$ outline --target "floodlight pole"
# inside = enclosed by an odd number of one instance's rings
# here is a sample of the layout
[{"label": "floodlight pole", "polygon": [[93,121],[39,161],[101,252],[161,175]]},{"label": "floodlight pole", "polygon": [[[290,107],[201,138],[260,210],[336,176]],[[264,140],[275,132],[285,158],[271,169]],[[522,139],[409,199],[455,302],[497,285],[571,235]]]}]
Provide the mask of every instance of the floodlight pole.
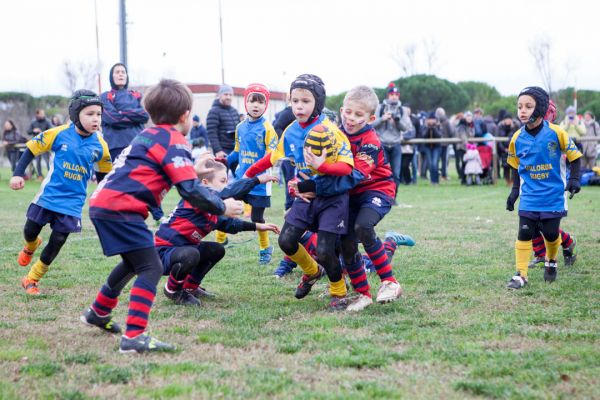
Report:
[{"label": "floodlight pole", "polygon": [[120,38],[120,62],[127,66],[127,39],[126,16],[126,0],[120,0],[119,4]]},{"label": "floodlight pole", "polygon": [[95,22],[96,45],[97,55],[97,66],[96,64],[97,72],[98,93],[102,93],[101,78],[100,65],[100,61],[99,38],[98,20],[97,11],[97,0],[94,0]]},{"label": "floodlight pole", "polygon": [[223,36],[222,17],[221,4],[221,0],[218,1],[219,13],[219,18],[220,40],[220,44],[221,66],[221,72],[222,84],[225,84],[224,60],[223,43]]}]

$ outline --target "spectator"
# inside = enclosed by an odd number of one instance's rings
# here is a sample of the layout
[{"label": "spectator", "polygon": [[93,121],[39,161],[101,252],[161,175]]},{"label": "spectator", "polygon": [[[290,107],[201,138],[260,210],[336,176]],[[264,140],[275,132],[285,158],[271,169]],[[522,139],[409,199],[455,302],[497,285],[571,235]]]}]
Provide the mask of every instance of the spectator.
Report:
[{"label": "spectator", "polygon": [[[454,131],[452,126],[446,115],[445,111],[442,107],[438,107],[435,113],[440,125],[441,131],[441,137],[445,139],[454,137]],[[448,180],[447,170],[448,156],[448,143],[442,143],[441,146],[440,158],[441,164],[441,174],[442,180]]]},{"label": "spectator", "polygon": [[[410,183],[416,185],[419,173],[418,166],[419,151],[420,145],[412,145],[413,152],[412,153],[413,155],[411,160],[410,165],[412,169],[412,178]],[[411,112],[410,119],[412,124],[414,128],[414,133],[412,136],[416,138],[422,138],[422,125],[421,120],[418,114],[412,114]],[[408,132],[403,136],[406,137]]]},{"label": "spectator", "polygon": [[[377,131],[384,149],[386,158],[390,163],[392,170],[393,178],[396,183],[396,194],[401,181],[400,177],[402,153],[401,144],[403,134],[414,130],[410,117],[410,110],[401,104],[399,90],[393,83],[389,83],[387,90],[387,95],[376,111],[376,119],[372,125]],[[397,204],[395,198],[393,203]]]},{"label": "spectator", "polygon": [[469,186],[473,184],[481,185],[480,175],[481,175],[483,171],[482,166],[482,161],[476,145],[471,143],[466,143],[466,152],[463,158],[465,163],[465,167],[466,185]]},{"label": "spectator", "polygon": [[54,114],[51,119],[51,123],[53,127],[59,126],[63,124],[63,119],[61,115],[57,114]]},{"label": "spectator", "polygon": [[189,140],[192,147],[192,157],[195,163],[197,161],[200,155],[208,151],[208,147],[209,143],[207,131],[203,125],[198,115],[194,115],[192,119],[192,127],[189,134]]},{"label": "spectator", "polygon": [[497,141],[497,147],[498,159],[500,160],[500,164],[503,170],[503,176],[507,185],[512,186],[511,168],[507,161],[508,151],[508,145],[514,133],[519,129],[519,125],[513,119],[511,114],[505,112],[502,120],[498,122],[497,133],[498,137],[508,138],[507,142]]},{"label": "spectator", "polygon": [[[40,133],[52,128],[50,121],[46,118],[44,109],[37,109],[34,120],[31,122],[30,127],[28,131],[30,138],[39,134]],[[50,167],[49,157],[49,153],[43,153],[43,154],[35,158],[36,162],[36,166],[37,180],[42,181],[44,177],[42,169],[42,159],[46,162],[47,171]]]},{"label": "spectator", "polygon": [[[436,185],[439,183],[439,172],[438,168],[441,149],[441,143],[426,143],[422,147],[426,157],[427,163],[429,167],[430,179],[431,184]],[[425,121],[424,134],[424,139],[440,139],[442,135],[440,126],[434,111],[427,114]]]},{"label": "spectator", "polygon": [[[238,112],[232,105],[233,95],[233,88],[228,85],[221,85],[218,90],[217,96],[207,116],[207,130],[209,139],[214,155],[218,158],[226,158],[228,154],[233,151],[235,143],[235,129],[240,120]],[[234,172],[236,166],[232,164],[231,168]]]},{"label": "spectator", "polygon": [[9,160],[11,167],[11,172],[14,172],[18,160],[20,155],[20,149],[16,146],[17,144],[26,143],[27,139],[21,136],[12,120],[7,120],[4,124],[4,129],[2,139],[2,144],[5,148],[7,157]]},{"label": "spectator", "polygon": [[144,124],[149,121],[149,116],[141,104],[142,96],[140,92],[132,90],[128,90],[129,80],[128,73],[125,65],[121,63],[117,63],[110,68],[109,79],[112,90],[102,93],[101,98],[103,104],[102,129],[104,137],[109,147],[111,157],[113,163],[120,154],[130,143],[136,135],[144,129]]},{"label": "spectator", "polygon": [[465,167],[463,158],[466,151],[466,142],[471,138],[475,137],[475,130],[473,118],[473,114],[469,111],[466,111],[463,118],[459,120],[456,131],[456,136],[462,140],[462,142],[455,144],[455,161],[456,169],[462,184],[466,184],[466,181],[464,171],[464,167]]},{"label": "spectator", "polygon": [[482,137],[488,130],[484,127],[486,127],[486,123],[483,116],[483,110],[479,107],[474,109],[473,114],[473,123],[476,137]]},{"label": "spectator", "polygon": [[[596,165],[597,151],[597,142],[592,141],[582,142],[583,164],[584,162],[583,169],[586,170],[590,170]],[[584,123],[586,127],[586,137],[596,137],[600,136],[600,126],[596,120],[594,114],[590,111],[586,111],[584,114]]]},{"label": "spectator", "polygon": [[560,127],[566,131],[571,139],[573,140],[580,151],[582,150],[582,143],[578,140],[586,134],[586,127],[582,121],[577,116],[575,107],[570,106],[565,111],[566,115],[564,119],[560,124]]}]

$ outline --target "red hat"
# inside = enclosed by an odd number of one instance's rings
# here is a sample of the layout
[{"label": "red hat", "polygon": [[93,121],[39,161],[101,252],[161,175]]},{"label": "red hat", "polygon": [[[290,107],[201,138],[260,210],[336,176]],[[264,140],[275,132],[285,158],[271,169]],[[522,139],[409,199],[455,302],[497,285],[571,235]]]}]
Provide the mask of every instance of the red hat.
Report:
[{"label": "red hat", "polygon": [[395,85],[394,82],[390,82],[387,88],[387,90],[386,92],[388,96],[390,93],[399,94],[399,90],[398,89]]},{"label": "red hat", "polygon": [[265,97],[266,101],[266,107],[268,107],[269,97],[270,99],[270,93],[268,89],[265,85],[258,83],[255,83],[248,85],[244,92],[244,103],[247,113],[248,111],[246,104],[246,101],[249,95],[253,93],[257,93],[261,94]]}]

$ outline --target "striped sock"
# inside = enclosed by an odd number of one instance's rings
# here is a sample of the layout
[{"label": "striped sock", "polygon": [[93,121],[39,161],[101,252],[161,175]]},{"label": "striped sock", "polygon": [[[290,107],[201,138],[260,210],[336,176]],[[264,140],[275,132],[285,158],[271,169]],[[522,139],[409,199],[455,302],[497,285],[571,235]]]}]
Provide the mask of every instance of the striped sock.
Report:
[{"label": "striped sock", "polygon": [[147,283],[138,277],[134,283],[130,293],[130,301],[127,319],[126,320],[126,329],[125,336],[132,338],[137,336],[143,333],[147,327],[149,314],[155,298],[156,292],[156,287]]},{"label": "striped sock", "polygon": [[107,284],[104,284],[98,293],[96,298],[94,302],[91,307],[94,312],[99,316],[104,316],[109,315],[112,311],[117,305],[118,301],[118,297],[121,293],[111,289]]},{"label": "striped sock", "polygon": [[541,258],[545,257],[546,253],[546,249],[543,236],[541,235],[534,237],[532,240],[533,249],[535,257],[541,257]]},{"label": "striped sock", "polygon": [[382,281],[386,281],[397,282],[393,275],[392,267],[384,248],[383,244],[378,237],[375,242],[372,246],[364,246],[366,252],[369,257],[373,263],[375,267],[377,273]]},{"label": "striped sock", "polygon": [[362,257],[358,254],[358,260],[351,264],[345,266],[352,285],[355,291],[361,294],[366,296],[371,297],[370,288],[365,270],[363,266]]},{"label": "striped sock", "polygon": [[391,264],[391,260],[394,255],[397,248],[397,243],[394,241],[390,239],[386,239],[384,242],[384,248]]},{"label": "striped sock", "polygon": [[560,234],[562,243],[561,243],[563,248],[568,248],[573,242],[573,240],[569,233],[560,229]]},{"label": "striped sock", "polygon": [[198,288],[200,284],[200,281],[195,278],[192,274],[188,274],[183,284],[183,289],[188,290],[194,290]]},{"label": "striped sock", "polygon": [[184,280],[179,281],[172,275],[174,274],[170,274],[167,281],[167,285],[166,286],[169,291],[174,292],[181,290],[184,283]]}]

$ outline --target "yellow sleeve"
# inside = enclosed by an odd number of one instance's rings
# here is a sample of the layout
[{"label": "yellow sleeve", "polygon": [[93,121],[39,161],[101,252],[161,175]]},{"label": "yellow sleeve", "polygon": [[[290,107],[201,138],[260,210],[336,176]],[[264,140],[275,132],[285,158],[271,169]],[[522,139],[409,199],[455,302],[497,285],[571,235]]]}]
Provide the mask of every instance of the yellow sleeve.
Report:
[{"label": "yellow sleeve", "polygon": [[102,154],[101,158],[97,163],[97,168],[98,172],[105,173],[109,173],[112,169],[112,163],[110,154],[108,146],[106,142],[100,134],[98,137],[100,143],[102,147]]},{"label": "yellow sleeve", "polygon": [[238,132],[238,128],[236,125],[235,134],[235,140],[234,138],[235,143],[233,152],[238,152],[239,154],[240,148]]},{"label": "yellow sleeve", "polygon": [[267,122],[266,121],[264,125],[265,129],[265,135],[264,137],[266,149],[266,153],[270,153],[276,150],[276,149],[278,145],[278,139],[277,134],[271,123]]},{"label": "yellow sleeve", "polygon": [[344,162],[348,164],[354,168],[354,163],[349,140],[340,130],[336,128],[335,132],[336,142],[336,151],[337,155],[336,162]]},{"label": "yellow sleeve", "polygon": [[518,157],[516,155],[516,150],[515,143],[518,137],[521,132],[520,128],[513,136],[510,141],[508,148],[507,159],[507,163],[515,169],[519,168],[520,161]]},{"label": "yellow sleeve", "polygon": [[285,158],[284,141],[284,139],[285,131],[277,143],[275,148],[270,152],[270,160],[272,165],[276,165],[274,164],[280,159]]},{"label": "yellow sleeve", "polygon": [[550,125],[551,129],[552,129],[556,132],[560,146],[561,151],[566,154],[568,160],[571,162],[583,156],[582,154],[578,149],[573,141],[565,130],[556,125]]},{"label": "yellow sleeve", "polygon": [[69,125],[62,125],[64,126],[59,126],[40,133],[34,137],[26,143],[27,148],[32,152],[34,156],[51,151],[53,143],[60,132],[66,129]]}]

